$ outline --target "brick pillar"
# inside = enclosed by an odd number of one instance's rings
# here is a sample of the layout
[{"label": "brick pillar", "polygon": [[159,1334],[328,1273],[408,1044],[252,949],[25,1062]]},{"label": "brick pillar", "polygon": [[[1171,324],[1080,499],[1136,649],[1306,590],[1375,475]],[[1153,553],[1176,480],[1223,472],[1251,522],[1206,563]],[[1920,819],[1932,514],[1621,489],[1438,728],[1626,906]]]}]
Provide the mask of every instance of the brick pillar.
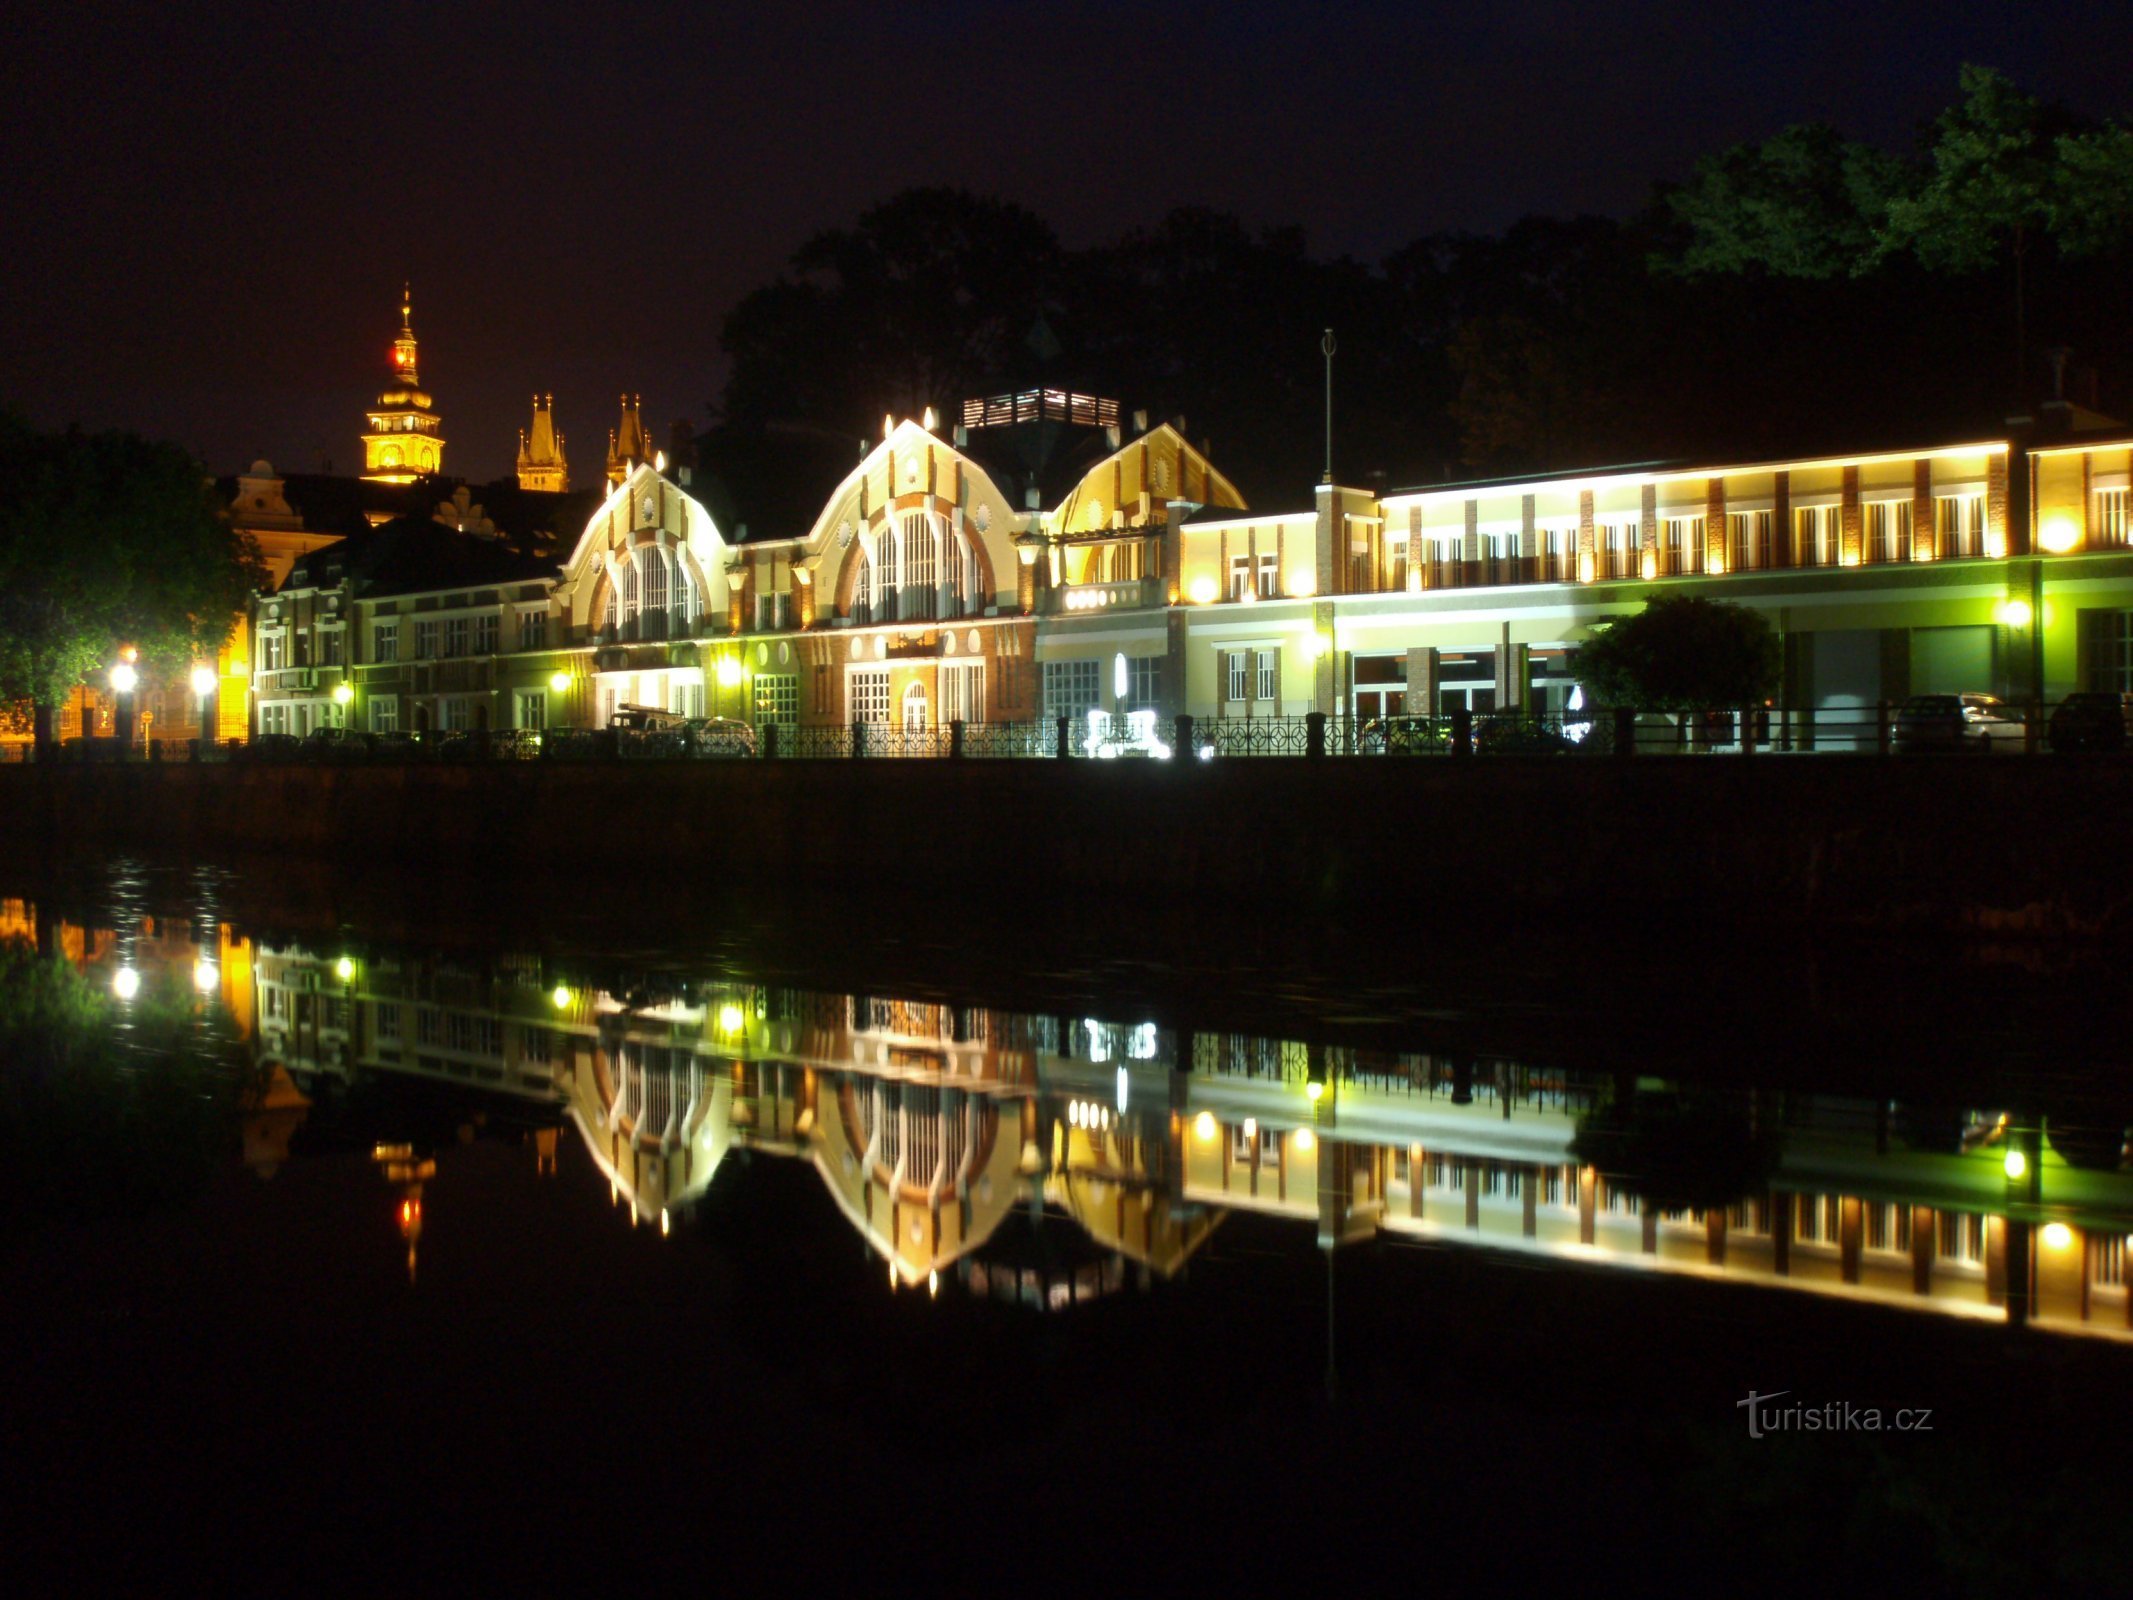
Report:
[{"label": "brick pillar", "polygon": [[1912,502],[1912,546],[1914,559],[1930,561],[1938,556],[1932,487],[1932,467],[1930,459],[1915,460]]},{"label": "brick pillar", "polygon": [[1189,705],[1187,693],[1189,617],[1182,611],[1173,610],[1166,615],[1166,643],[1161,710],[1167,715],[1174,716],[1184,713]]},{"label": "brick pillar", "polygon": [[1862,1204],[1858,1196],[1842,1196],[1839,1208],[1839,1237],[1840,1277],[1846,1284],[1857,1284],[1860,1278],[1863,1225]]},{"label": "brick pillar", "polygon": [[1859,470],[1855,465],[1842,468],[1841,508],[1841,525],[1839,555],[1839,566],[1856,566],[1862,562],[1862,513],[1859,484]]},{"label": "brick pillar", "polygon": [[[1996,452],[1989,456],[1987,465],[1985,554],[1993,558],[2016,554],[2009,524],[2010,492],[2007,452]],[[1848,474],[1848,483],[1855,485],[1855,474]]]},{"label": "brick pillar", "polygon": [[1706,572],[1720,575],[1732,571],[1733,557],[1727,536],[1726,501],[1723,479],[1714,477],[1707,480],[1705,502],[1706,544]]},{"label": "brick pillar", "polygon": [[1426,716],[1434,714],[1439,652],[1434,647],[1411,647],[1407,652],[1407,680],[1404,709],[1408,715]]},{"label": "brick pillar", "polygon": [[[1313,709],[1323,713],[1334,713],[1337,708],[1339,658],[1337,650],[1329,648],[1319,651],[1313,662]],[[1314,602],[1312,610],[1312,627],[1316,634],[1329,639],[1334,633],[1334,603],[1328,599]]]},{"label": "brick pillar", "polygon": [[1910,1252],[1912,1271],[1912,1286],[1914,1294],[1925,1295],[1930,1294],[1932,1267],[1935,1256],[1937,1214],[1932,1207],[1919,1205],[1912,1208]]},{"label": "brick pillar", "polygon": [[1318,593],[1329,595],[1343,593],[1346,587],[1344,582],[1346,557],[1341,500],[1338,490],[1331,484],[1319,484],[1315,490],[1315,582]]},{"label": "brick pillar", "polygon": [[1586,1245],[1594,1244],[1596,1236],[1596,1195],[1597,1179],[1596,1170],[1589,1165],[1578,1168],[1578,1195],[1579,1243]]},{"label": "brick pillar", "polygon": [[1579,521],[1574,578],[1578,583],[1592,582],[1596,574],[1595,500],[1593,490],[1583,490],[1579,497]]},{"label": "brick pillar", "polygon": [[1647,483],[1642,490],[1639,573],[1646,580],[1657,576],[1659,559],[1657,497],[1656,484]]},{"label": "brick pillar", "polygon": [[1523,581],[1534,582],[1540,580],[1538,538],[1536,522],[1536,495],[1526,494],[1521,497],[1520,553]]},{"label": "brick pillar", "polygon": [[2082,471],[2081,500],[2080,538],[2079,549],[2088,550],[2092,535],[2093,455],[2084,451],[2081,460]]},{"label": "brick pillar", "polygon": [[1179,501],[1169,501],[1165,507],[1166,514],[1159,547],[1160,577],[1164,582],[1168,603],[1177,604],[1187,599],[1183,567],[1183,529],[1181,520],[1183,507]]},{"label": "brick pillar", "polygon": [[1797,564],[1793,544],[1794,534],[1789,497],[1789,473],[1781,470],[1774,474],[1773,491],[1773,518],[1771,556],[1773,567],[1789,567]]}]

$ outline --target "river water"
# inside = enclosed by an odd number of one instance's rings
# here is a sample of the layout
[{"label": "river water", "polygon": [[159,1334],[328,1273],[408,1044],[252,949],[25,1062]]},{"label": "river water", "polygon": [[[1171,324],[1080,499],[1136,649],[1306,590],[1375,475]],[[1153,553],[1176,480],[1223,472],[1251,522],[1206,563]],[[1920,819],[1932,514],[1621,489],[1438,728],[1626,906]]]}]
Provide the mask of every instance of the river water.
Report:
[{"label": "river water", "polygon": [[1487,956],[1350,952],[1336,930],[1220,930],[1121,958],[1099,928],[1026,948],[945,911],[853,905],[802,927],[747,913],[544,915],[545,885],[465,883],[387,898],[270,873],[120,860],[0,875],[5,1425],[30,1552],[150,1579],[198,1570],[249,1588],[318,1580],[425,1588],[445,1574],[637,1561],[660,1584],[695,1564],[755,1581],[1268,1586],[1421,1565],[1452,1576],[1634,1556],[1646,1572],[1758,1592],[1840,1574],[1971,1583],[2122,1572],[2115,1507],[2133,1338],[2127,1292],[2132,1104],[2112,1010],[2080,1011],[2095,974],[2004,952],[1850,955],[1763,984],[1553,984]]}]

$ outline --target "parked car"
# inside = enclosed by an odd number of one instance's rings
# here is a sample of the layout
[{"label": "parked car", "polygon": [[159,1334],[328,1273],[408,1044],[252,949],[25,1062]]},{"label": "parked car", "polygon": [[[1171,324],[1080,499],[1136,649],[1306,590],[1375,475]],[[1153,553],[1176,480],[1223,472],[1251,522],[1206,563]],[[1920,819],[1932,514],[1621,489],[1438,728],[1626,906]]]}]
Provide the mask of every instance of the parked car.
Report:
[{"label": "parked car", "polygon": [[2027,748],[2027,731],[2023,712],[1986,693],[1912,695],[1897,711],[1893,741],[1900,751],[1956,750],[1969,749],[1989,754],[1995,751],[2019,753]]},{"label": "parked car", "polygon": [[645,731],[680,731],[688,721],[682,714],[648,706],[624,704],[616,707],[609,719],[608,728],[618,730]]},{"label": "parked car", "polygon": [[1440,753],[1450,748],[1450,720],[1418,715],[1391,715],[1368,720],[1357,732],[1358,752],[1368,754],[1407,754]]},{"label": "parked car", "polygon": [[2127,748],[2129,726],[2133,726],[2133,694],[2104,691],[2083,691],[2068,695],[2051,713],[2046,732],[2047,743],[2055,753],[2116,752]]},{"label": "parked car", "polygon": [[756,741],[754,728],[745,722],[723,717],[702,717],[687,720],[683,725],[690,753],[700,757],[745,757],[755,755]]}]

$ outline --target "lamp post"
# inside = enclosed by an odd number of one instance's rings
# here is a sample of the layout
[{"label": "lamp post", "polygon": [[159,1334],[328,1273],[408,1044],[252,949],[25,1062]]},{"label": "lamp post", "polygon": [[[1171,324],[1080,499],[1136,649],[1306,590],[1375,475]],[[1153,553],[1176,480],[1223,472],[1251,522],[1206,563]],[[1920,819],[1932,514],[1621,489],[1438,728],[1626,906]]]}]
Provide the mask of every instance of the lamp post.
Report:
[{"label": "lamp post", "polygon": [[134,694],[139,682],[137,670],[133,664],[133,654],[130,648],[110,670],[109,683],[115,695],[114,732],[121,753],[131,750],[134,720]]},{"label": "lamp post", "polygon": [[213,667],[204,663],[193,666],[190,676],[190,686],[197,700],[199,743],[203,752],[212,748],[216,742],[219,711],[216,694],[218,679]]}]

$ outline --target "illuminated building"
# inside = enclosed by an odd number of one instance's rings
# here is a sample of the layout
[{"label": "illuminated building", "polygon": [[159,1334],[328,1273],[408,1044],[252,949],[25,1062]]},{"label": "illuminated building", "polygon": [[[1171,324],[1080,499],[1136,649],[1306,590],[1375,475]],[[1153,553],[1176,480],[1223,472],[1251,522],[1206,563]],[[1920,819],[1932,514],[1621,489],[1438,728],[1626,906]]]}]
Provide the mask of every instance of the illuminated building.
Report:
[{"label": "illuminated building", "polygon": [[531,431],[521,430],[516,469],[519,486],[529,491],[563,493],[568,491],[569,481],[564,436],[554,427],[553,394],[534,396]]},{"label": "illuminated building", "polygon": [[390,380],[376,398],[367,418],[368,428],[362,438],[364,453],[363,478],[379,482],[402,483],[441,473],[445,442],[433,398],[419,380],[417,341],[411,327],[411,289],[403,289],[402,328],[392,347]]}]

